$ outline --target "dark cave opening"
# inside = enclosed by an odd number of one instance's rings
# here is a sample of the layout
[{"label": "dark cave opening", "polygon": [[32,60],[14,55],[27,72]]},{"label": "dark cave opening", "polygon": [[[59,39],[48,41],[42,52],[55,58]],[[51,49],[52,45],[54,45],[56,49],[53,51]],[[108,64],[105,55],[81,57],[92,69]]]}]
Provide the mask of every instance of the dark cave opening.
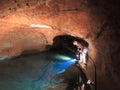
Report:
[{"label": "dark cave opening", "polygon": [[51,46],[50,50],[53,51],[63,54],[65,54],[71,56],[71,57],[75,57],[76,52],[77,48],[74,44],[73,46],[73,42],[76,41],[77,41],[82,44],[86,46],[87,48],[89,46],[88,42],[83,39],[84,38],[78,37],[77,37],[69,35],[61,35],[54,37],[52,46]]}]

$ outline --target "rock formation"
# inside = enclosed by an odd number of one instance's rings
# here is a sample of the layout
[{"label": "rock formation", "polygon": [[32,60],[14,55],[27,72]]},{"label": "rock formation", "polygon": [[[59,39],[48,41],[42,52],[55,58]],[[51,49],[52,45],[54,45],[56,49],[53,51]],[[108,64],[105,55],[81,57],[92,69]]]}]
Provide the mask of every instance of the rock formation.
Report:
[{"label": "rock formation", "polygon": [[[0,0],[0,57],[12,57],[21,55],[24,52],[38,51],[42,51],[47,49],[46,46],[48,45],[52,45],[54,37],[60,35],[68,34],[70,35],[84,38],[89,44],[89,54],[93,59],[96,63],[97,69],[97,76],[98,90],[119,90],[120,88],[120,82],[119,84],[120,78],[119,79],[120,73],[120,49],[119,40],[120,32],[119,27],[120,29],[120,24],[119,20],[120,18],[118,1],[106,0],[105,1],[99,0],[98,1],[92,0]],[[30,26],[32,25],[40,25],[49,26],[48,27]]]}]

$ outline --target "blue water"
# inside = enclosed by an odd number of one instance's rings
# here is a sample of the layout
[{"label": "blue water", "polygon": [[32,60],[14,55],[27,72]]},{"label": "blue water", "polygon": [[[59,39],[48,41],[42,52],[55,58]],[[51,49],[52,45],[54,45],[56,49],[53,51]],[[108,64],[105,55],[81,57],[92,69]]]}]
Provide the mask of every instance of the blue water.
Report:
[{"label": "blue water", "polygon": [[[53,81],[53,78],[51,77],[55,77],[54,76],[59,74],[65,71],[65,69],[69,67],[70,65],[74,64],[76,60],[72,58],[65,56],[65,58],[62,58],[58,57],[59,56],[63,57],[63,55],[57,55],[57,57],[59,58],[56,58],[55,56],[55,60],[51,61],[50,63],[46,65],[43,71],[44,72],[46,73],[43,73],[43,74],[37,83],[35,83],[35,85],[39,85],[37,84],[39,81],[40,87],[40,89],[43,90],[48,90],[48,88],[52,88],[50,87],[55,88],[56,84],[54,84],[57,83],[63,82],[62,81],[62,79],[58,80],[55,80],[54,81],[55,83],[52,83],[50,82]],[[35,90],[37,90],[36,88]]]},{"label": "blue water", "polygon": [[75,63],[75,59],[72,58],[65,55],[57,54],[41,53],[39,54],[23,56],[14,59],[8,60],[0,61],[0,90],[59,90],[59,88],[56,89],[57,85],[59,84],[55,84],[63,81],[61,80],[63,79],[56,80],[53,78],[54,76],[59,74],[63,72],[64,72],[64,70],[70,66],[70,65]]}]

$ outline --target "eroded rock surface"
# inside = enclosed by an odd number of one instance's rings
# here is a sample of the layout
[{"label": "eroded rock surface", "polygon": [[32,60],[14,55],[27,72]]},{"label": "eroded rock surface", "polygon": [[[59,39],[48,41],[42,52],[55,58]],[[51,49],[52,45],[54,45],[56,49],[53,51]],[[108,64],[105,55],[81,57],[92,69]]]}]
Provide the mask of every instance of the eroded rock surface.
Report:
[{"label": "eroded rock surface", "polygon": [[[46,46],[48,45],[52,45],[53,41],[52,41],[55,36],[60,35],[67,34],[84,38],[89,44],[89,54],[93,59],[96,63],[97,69],[97,76],[98,90],[107,90],[105,89],[114,90],[119,90],[120,88],[119,83],[120,77],[119,79],[120,73],[120,60],[119,62],[120,56],[120,50],[119,39],[120,33],[119,26],[120,28],[119,17],[120,16],[117,11],[119,7],[117,0],[113,3],[112,1],[106,0],[105,1],[99,0],[97,2],[94,0],[58,0],[60,1],[52,0],[0,0],[0,57],[5,57],[18,56],[22,54],[23,52],[36,51],[42,51],[47,49]],[[50,26],[51,28],[30,27],[31,24],[35,24],[44,25]],[[90,74],[90,76],[93,80],[93,74]]]}]

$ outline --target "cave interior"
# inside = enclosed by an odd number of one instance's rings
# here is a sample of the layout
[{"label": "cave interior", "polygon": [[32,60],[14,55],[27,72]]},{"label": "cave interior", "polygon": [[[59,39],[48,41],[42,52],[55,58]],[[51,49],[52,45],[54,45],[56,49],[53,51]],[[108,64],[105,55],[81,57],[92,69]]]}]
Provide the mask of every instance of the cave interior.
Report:
[{"label": "cave interior", "polygon": [[[88,79],[94,81],[94,85],[86,85],[85,90],[120,90],[120,46],[119,41],[120,43],[120,15],[119,8],[120,10],[119,0],[74,0],[0,0],[0,90],[74,90],[76,83],[76,77],[78,81],[79,74],[83,78],[83,82],[87,82]],[[87,62],[87,66],[85,67],[80,65],[78,69],[76,62],[76,46],[73,45],[73,41],[77,40],[79,41],[80,39],[85,40],[89,44],[88,49],[88,54],[89,58]]]}]

